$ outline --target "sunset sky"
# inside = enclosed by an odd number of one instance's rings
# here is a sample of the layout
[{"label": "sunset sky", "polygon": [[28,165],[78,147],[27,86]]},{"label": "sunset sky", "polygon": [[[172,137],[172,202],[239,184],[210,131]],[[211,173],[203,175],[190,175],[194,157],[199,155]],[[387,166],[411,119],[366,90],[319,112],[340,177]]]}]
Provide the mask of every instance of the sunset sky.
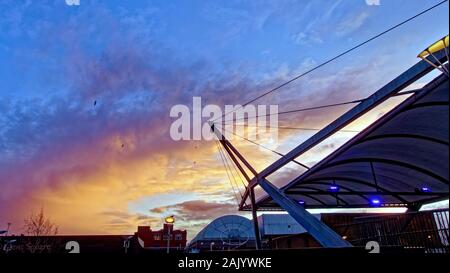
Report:
[{"label": "sunset sky", "polygon": [[[176,227],[188,229],[189,239],[208,222],[221,215],[237,213],[236,200],[220,159],[215,142],[199,141],[173,141],[170,137],[170,108],[177,104],[192,105],[192,96],[201,96],[204,104],[236,104],[243,103],[288,79],[303,72],[440,1],[437,0],[381,0],[379,5],[367,5],[365,0],[279,1],[154,1],[80,0],[80,6],[67,6],[64,0],[0,0],[0,230],[10,221],[12,233],[23,233],[23,219],[32,212],[41,209],[58,225],[61,234],[119,234],[135,232],[137,225],[149,225],[156,229],[161,228],[163,216],[173,214],[177,217]],[[279,104],[280,111],[363,98],[372,93],[418,61],[417,54],[431,43],[448,34],[448,2],[388,34],[257,102],[261,104]],[[321,128],[351,107],[347,106],[280,117],[279,124],[309,128]],[[302,162],[310,166],[356,133],[341,132],[303,157]],[[234,143],[259,171],[278,157],[237,139]],[[280,144],[275,148],[284,154],[315,132],[288,130],[280,132]],[[398,98],[380,107],[346,129],[359,130],[402,99]],[[422,79],[417,85],[423,85],[427,79]]]}]

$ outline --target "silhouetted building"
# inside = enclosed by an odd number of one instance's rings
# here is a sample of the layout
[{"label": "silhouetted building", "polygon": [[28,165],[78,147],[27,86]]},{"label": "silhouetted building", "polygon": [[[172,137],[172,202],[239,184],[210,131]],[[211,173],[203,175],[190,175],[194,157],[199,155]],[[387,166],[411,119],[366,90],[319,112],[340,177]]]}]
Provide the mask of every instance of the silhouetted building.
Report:
[{"label": "silhouetted building", "polygon": [[[162,229],[155,231],[151,230],[150,226],[139,226],[137,231],[135,234],[140,246],[144,248],[167,248],[168,242],[171,249],[172,248],[179,249],[184,249],[186,245],[187,239],[187,230],[174,230],[173,225],[169,224],[164,224]],[[169,235],[170,233],[170,238],[169,242],[168,241]]]},{"label": "silhouetted building", "polygon": [[26,236],[22,235],[18,236],[0,236],[0,253],[22,253],[26,254],[33,253],[66,253],[70,252],[75,253],[124,253],[137,254],[150,251],[166,251],[168,244],[168,235],[170,231],[170,239],[169,241],[170,251],[184,251],[186,244],[186,238],[187,234],[186,230],[174,230],[172,225],[164,224],[163,228],[156,231],[152,231],[149,226],[139,226],[137,232],[133,235],[66,235],[44,236]]},{"label": "silhouetted building", "polygon": [[[354,246],[364,247],[368,241],[375,241],[381,246],[396,247],[406,249],[415,249],[427,253],[449,253],[448,229],[449,217],[449,213],[448,209],[438,209],[438,210],[389,214],[345,213],[338,214],[338,213],[315,215],[322,221]],[[316,247],[320,247],[320,244],[300,225],[289,214],[281,214],[277,215],[263,215],[258,218],[259,225],[264,247],[270,249],[294,249]]]},{"label": "silhouetted building", "polygon": [[131,253],[139,253],[142,249],[133,235],[66,235],[44,236],[23,236],[25,235],[13,236],[4,236],[0,237],[0,253],[32,254],[45,253],[66,253],[70,252],[75,253],[106,253],[110,254]]}]

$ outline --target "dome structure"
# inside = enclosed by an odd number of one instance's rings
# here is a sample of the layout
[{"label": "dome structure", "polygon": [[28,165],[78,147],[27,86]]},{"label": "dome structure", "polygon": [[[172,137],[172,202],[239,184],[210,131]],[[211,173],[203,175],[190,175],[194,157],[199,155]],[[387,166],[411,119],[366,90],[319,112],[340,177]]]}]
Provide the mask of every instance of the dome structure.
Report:
[{"label": "dome structure", "polygon": [[251,220],[241,216],[235,215],[226,215],[215,219],[200,231],[190,242],[188,247],[193,248],[225,249],[232,248],[239,248],[246,245],[253,244],[255,239],[253,226]]}]

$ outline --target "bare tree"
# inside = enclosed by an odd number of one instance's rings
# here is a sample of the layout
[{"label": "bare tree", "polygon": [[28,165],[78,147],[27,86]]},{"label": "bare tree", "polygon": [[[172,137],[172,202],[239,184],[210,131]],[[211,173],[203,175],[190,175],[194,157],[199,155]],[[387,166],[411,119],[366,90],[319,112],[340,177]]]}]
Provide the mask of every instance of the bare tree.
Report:
[{"label": "bare tree", "polygon": [[29,237],[26,247],[27,252],[36,253],[48,252],[55,251],[55,247],[57,247],[57,240],[51,236],[57,235],[58,231],[58,226],[45,216],[43,208],[37,213],[32,212],[24,221],[24,228],[26,232]]},{"label": "bare tree", "polygon": [[29,217],[24,220],[25,224],[24,227],[26,231],[27,234],[31,236],[46,236],[57,235],[58,231],[58,227],[53,223],[52,223],[50,219],[45,216],[43,208],[42,207],[38,213],[31,213]]}]

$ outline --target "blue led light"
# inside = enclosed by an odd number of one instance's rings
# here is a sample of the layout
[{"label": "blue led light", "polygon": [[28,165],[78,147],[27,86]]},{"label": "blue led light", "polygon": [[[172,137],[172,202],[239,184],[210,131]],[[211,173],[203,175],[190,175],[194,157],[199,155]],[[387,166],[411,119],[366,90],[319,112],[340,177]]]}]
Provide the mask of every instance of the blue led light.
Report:
[{"label": "blue led light", "polygon": [[428,187],[422,187],[421,190],[423,192],[431,192],[431,189]]},{"label": "blue led light", "polygon": [[373,198],[370,200],[372,205],[377,206],[381,205],[381,203],[380,199],[376,198]]},{"label": "blue led light", "polygon": [[329,187],[329,191],[336,192],[340,191],[339,190],[339,186],[335,185],[333,185]]},{"label": "blue led light", "polygon": [[304,200],[300,200],[297,202],[301,205],[304,205],[305,203],[305,201]]}]

